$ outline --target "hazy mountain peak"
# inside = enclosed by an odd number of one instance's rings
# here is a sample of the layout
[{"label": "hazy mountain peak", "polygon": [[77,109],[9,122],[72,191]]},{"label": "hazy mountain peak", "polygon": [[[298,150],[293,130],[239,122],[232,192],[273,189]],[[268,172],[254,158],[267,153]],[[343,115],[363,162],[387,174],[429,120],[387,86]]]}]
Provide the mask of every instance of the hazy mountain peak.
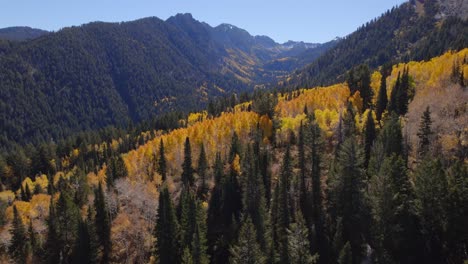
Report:
[{"label": "hazy mountain peak", "polygon": [[49,33],[49,32],[44,30],[23,26],[19,26],[15,27],[9,27],[0,29],[0,39],[3,39],[15,41],[21,41],[34,39]]}]

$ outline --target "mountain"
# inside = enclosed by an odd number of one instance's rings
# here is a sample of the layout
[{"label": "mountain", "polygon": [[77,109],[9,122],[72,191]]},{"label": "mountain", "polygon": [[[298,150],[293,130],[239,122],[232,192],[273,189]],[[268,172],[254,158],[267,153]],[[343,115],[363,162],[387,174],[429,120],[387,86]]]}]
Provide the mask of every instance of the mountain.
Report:
[{"label": "mountain", "polygon": [[137,122],[150,119],[158,114],[176,110],[181,111],[195,110],[204,107],[209,98],[250,91],[256,85],[269,81],[276,81],[276,77],[286,73],[273,67],[263,68],[270,60],[280,58],[284,52],[291,57],[293,48],[283,46],[264,36],[251,36],[247,31],[225,24],[216,27],[197,21],[189,14],[179,14],[166,21],[153,17],[122,23],[95,22],[76,27],[69,27],[29,41],[15,42],[0,40],[0,120],[1,124],[0,143],[13,142],[23,143],[56,140],[80,131],[95,129],[110,125],[124,126],[130,121]]},{"label": "mountain", "polygon": [[9,28],[4,28],[0,29],[0,39],[15,41],[22,41],[34,39],[40,37],[49,33],[49,32],[44,30],[27,27],[7,27]]},{"label": "mountain", "polygon": [[467,17],[468,9],[467,2],[462,0],[441,1],[435,0],[412,0],[390,10],[376,19],[367,23],[354,32],[347,36],[334,47],[330,49],[313,62],[302,69],[290,75],[280,82],[280,86],[289,88],[308,87],[333,83],[344,80],[346,73],[351,67],[361,64],[368,64],[371,68],[375,68],[386,63],[413,60],[422,60],[437,56],[448,50],[458,50],[468,46],[468,24]]}]

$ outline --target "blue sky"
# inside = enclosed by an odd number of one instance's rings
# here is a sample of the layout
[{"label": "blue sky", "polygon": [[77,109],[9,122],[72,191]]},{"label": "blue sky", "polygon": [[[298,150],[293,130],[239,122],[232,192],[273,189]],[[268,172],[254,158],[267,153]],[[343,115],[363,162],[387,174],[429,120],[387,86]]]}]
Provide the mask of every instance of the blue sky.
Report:
[{"label": "blue sky", "polygon": [[64,27],[95,21],[117,22],[134,20],[142,17],[155,16],[164,19],[178,13],[191,13],[198,20],[206,22],[213,26],[223,23],[229,23],[245,29],[254,35],[267,35],[279,42],[284,42],[288,40],[301,40],[311,42],[325,42],[338,36],[342,37],[352,32],[362,24],[378,16],[392,7],[401,4],[404,0],[279,0],[165,0],[45,0],[4,0],[0,12],[0,28],[12,26],[27,26],[51,30],[57,30]]}]

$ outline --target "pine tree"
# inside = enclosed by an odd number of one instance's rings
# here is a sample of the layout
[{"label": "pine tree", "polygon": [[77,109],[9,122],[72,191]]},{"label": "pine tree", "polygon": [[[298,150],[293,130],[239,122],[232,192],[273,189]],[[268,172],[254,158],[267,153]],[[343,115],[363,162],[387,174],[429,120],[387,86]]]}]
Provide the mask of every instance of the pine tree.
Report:
[{"label": "pine tree", "polygon": [[347,242],[343,247],[341,251],[340,252],[338,260],[338,264],[353,264],[353,256],[351,248],[350,242]]},{"label": "pine tree", "polygon": [[[322,174],[321,170],[322,162],[322,155],[323,147],[322,132],[319,126],[316,122],[312,122],[310,130],[310,143],[312,168],[311,172],[312,184],[312,216],[314,229],[312,233],[316,235],[316,239],[315,239],[317,245],[313,245],[319,255],[321,264],[328,262],[328,243],[326,235],[324,210],[323,206],[322,185]],[[311,244],[314,240],[310,239]]]},{"label": "pine tree", "polygon": [[419,129],[417,135],[419,139],[418,153],[420,157],[424,157],[429,151],[430,143],[430,137],[433,133],[431,128],[432,122],[431,118],[431,114],[429,106],[428,106],[424,112],[421,118]]},{"label": "pine tree", "polygon": [[446,212],[447,206],[447,200],[448,186],[447,181],[440,160],[433,160],[428,157],[426,157],[417,168],[415,174],[415,185],[416,203],[419,216],[421,220],[423,236],[426,242],[427,251],[426,254],[427,258],[426,261],[433,263],[439,263],[444,262],[445,256],[444,252],[447,222],[447,216]]},{"label": "pine tree", "polygon": [[317,255],[313,257],[310,253],[310,247],[308,239],[304,239],[309,236],[307,227],[304,218],[299,212],[296,218],[296,222],[291,224],[287,230],[288,238],[288,249],[289,259],[291,264],[309,264],[316,263],[317,259]]},{"label": "pine tree", "polygon": [[208,162],[206,156],[204,145],[202,144],[200,150],[201,148],[200,155],[198,161],[198,168],[197,172],[200,179],[201,180],[199,189],[198,194],[201,199],[205,199],[206,196],[209,190],[209,189],[207,181],[207,176]]},{"label": "pine tree", "polygon": [[184,248],[181,259],[181,264],[194,264],[194,262],[191,254],[189,248],[185,247],[187,248]]},{"label": "pine tree", "polygon": [[392,154],[400,155],[403,156],[403,139],[399,117],[393,112],[386,122],[379,135],[379,140],[383,145],[383,149],[385,156],[389,156]]},{"label": "pine tree", "polygon": [[62,254],[63,259],[68,259],[74,244],[74,242],[77,236],[77,232],[79,217],[79,211],[77,207],[69,193],[62,191],[56,205],[56,220]]},{"label": "pine tree", "polygon": [[338,217],[342,217],[343,225],[343,239],[350,242],[353,256],[353,262],[359,262],[363,255],[363,238],[366,234],[368,227],[368,215],[367,206],[364,194],[365,183],[364,164],[364,157],[362,149],[358,145],[354,138],[349,138],[343,144],[338,153],[336,168],[331,183],[331,206],[335,211]]},{"label": "pine tree", "polygon": [[46,263],[54,264],[56,263],[60,263],[61,255],[62,254],[60,241],[59,236],[57,230],[57,219],[55,206],[52,199],[50,199],[49,216],[47,220],[47,228],[48,226],[47,239],[44,248],[45,248],[44,261]]},{"label": "pine tree", "polygon": [[257,237],[255,228],[250,218],[248,217],[243,224],[241,228],[239,233],[239,237],[237,243],[230,249],[231,255],[229,262],[233,264],[260,264],[265,263],[265,258],[256,239]]},{"label": "pine tree", "polygon": [[34,256],[39,248],[39,243],[38,239],[36,235],[36,233],[33,227],[32,221],[30,220],[29,224],[28,233],[29,243],[31,247],[31,252],[33,256]]},{"label": "pine tree", "polygon": [[278,233],[277,238],[279,250],[280,260],[281,263],[289,263],[288,249],[288,245],[287,228],[289,228],[290,223],[291,219],[290,213],[291,207],[291,202],[289,198],[290,183],[292,176],[292,167],[291,162],[290,149],[289,144],[286,149],[284,156],[280,178],[279,185],[278,201],[277,230]]},{"label": "pine tree", "polygon": [[468,213],[468,207],[464,205],[468,204],[468,176],[468,168],[466,164],[463,164],[463,160],[458,160],[447,170],[448,186],[448,195],[447,218],[448,222],[447,227],[447,242],[448,240],[447,248],[451,248],[449,259],[454,263],[462,263],[464,259],[467,259],[467,254],[465,250],[468,244],[467,238],[468,236],[468,226],[465,224]]},{"label": "pine tree", "polygon": [[403,72],[403,74],[401,80],[401,84],[397,94],[397,111],[399,115],[404,115],[407,113],[408,109],[408,99],[409,101],[408,95],[408,91],[410,87],[409,78],[409,69],[410,68],[406,67]]},{"label": "pine tree", "polygon": [[380,87],[377,99],[376,110],[376,119],[380,122],[382,118],[382,115],[387,108],[388,100],[387,93],[387,89],[386,78],[387,78],[386,74],[382,73]]},{"label": "pine tree", "polygon": [[184,153],[184,160],[182,166],[183,171],[182,174],[182,182],[185,186],[192,187],[194,183],[193,168],[192,163],[191,150],[190,141],[188,137],[187,137],[185,142]]},{"label": "pine tree", "polygon": [[369,69],[367,65],[361,65],[360,68],[360,86],[359,88],[360,94],[363,100],[363,107],[362,111],[366,111],[365,110],[370,108],[372,104],[373,92],[373,91],[370,84],[371,84],[371,78]]},{"label": "pine tree", "polygon": [[158,169],[158,173],[161,175],[163,183],[167,178],[167,163],[165,155],[163,140],[161,138],[160,143],[159,152]]},{"label": "pine tree", "polygon": [[111,251],[112,246],[111,241],[111,224],[105,198],[104,191],[100,182],[96,191],[95,190],[95,195],[94,206],[96,213],[95,219],[96,233],[98,240],[99,245],[102,246],[102,250],[101,263],[108,263]]},{"label": "pine tree", "polygon": [[372,146],[376,137],[375,125],[372,113],[372,111],[369,111],[367,116],[367,120],[365,126],[364,143],[365,161],[364,165],[366,169],[367,168],[369,163],[370,155]]},{"label": "pine tree", "polygon": [[78,264],[87,264],[96,263],[95,255],[94,255],[92,246],[91,238],[88,227],[88,223],[86,221],[80,220],[78,226],[78,236],[76,240],[74,249],[73,254],[72,262]]},{"label": "pine tree", "polygon": [[398,102],[398,95],[400,94],[401,84],[401,76],[399,71],[398,75],[397,80],[394,87],[393,87],[390,98],[390,101],[388,105],[388,111],[389,113],[393,112],[399,115]]},{"label": "pine tree", "polygon": [[207,238],[206,240],[207,231],[205,213],[205,211],[200,201],[197,203],[196,222],[191,246],[192,248],[191,256],[192,254],[194,264],[209,264],[209,257],[207,253]]},{"label": "pine tree", "polygon": [[196,204],[194,195],[190,189],[186,186],[184,186],[179,200],[178,213],[180,227],[179,231],[180,235],[180,240],[179,244],[180,248],[187,248],[191,249],[191,243],[195,229],[196,224],[195,220],[196,216]]},{"label": "pine tree", "polygon": [[155,230],[156,244],[155,249],[155,253],[159,264],[167,264],[176,263],[179,258],[179,249],[177,239],[179,236],[179,231],[176,215],[170,195],[167,187],[163,187],[159,197],[159,203],[157,219]]},{"label": "pine tree", "polygon": [[346,139],[350,137],[353,137],[356,133],[355,114],[354,109],[352,103],[348,101],[347,106],[347,108],[343,118],[343,138]]},{"label": "pine tree", "polygon": [[17,263],[25,263],[27,257],[26,242],[27,240],[25,228],[22,221],[15,204],[13,207],[13,215],[12,228],[10,232],[12,236],[8,249],[9,253],[13,260]]},{"label": "pine tree", "polygon": [[25,186],[25,191],[26,201],[30,201],[32,198],[32,193],[28,183],[26,183]]},{"label": "pine tree", "polygon": [[252,147],[249,146],[245,155],[243,169],[245,181],[244,180],[243,205],[244,210],[243,215],[245,217],[250,217],[257,231],[257,239],[260,244],[262,250],[267,250],[267,240],[266,236],[267,230],[267,212],[264,198],[263,181],[259,174],[257,159],[254,157]]}]

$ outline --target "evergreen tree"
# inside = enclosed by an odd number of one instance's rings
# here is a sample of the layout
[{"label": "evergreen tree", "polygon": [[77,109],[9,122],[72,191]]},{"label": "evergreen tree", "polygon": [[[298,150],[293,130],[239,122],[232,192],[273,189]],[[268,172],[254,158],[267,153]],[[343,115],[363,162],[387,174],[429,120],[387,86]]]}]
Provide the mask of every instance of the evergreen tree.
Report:
[{"label": "evergreen tree", "polygon": [[419,139],[418,153],[420,157],[424,157],[429,151],[430,143],[430,137],[433,133],[431,127],[432,123],[430,110],[428,105],[421,118],[419,129],[417,135]]},{"label": "evergreen tree", "polygon": [[94,208],[96,213],[95,218],[96,235],[97,235],[99,245],[102,246],[102,250],[101,263],[108,263],[111,251],[112,246],[111,241],[111,224],[109,214],[106,203],[105,198],[104,191],[100,182],[97,189],[95,192]]},{"label": "evergreen tree", "polygon": [[29,243],[31,247],[31,252],[33,256],[35,255],[39,248],[39,242],[35,231],[33,227],[32,221],[30,220],[29,224],[28,233]]},{"label": "evergreen tree", "polygon": [[196,223],[195,219],[196,217],[196,204],[194,195],[190,189],[186,186],[184,186],[179,200],[178,212],[180,227],[179,231],[180,235],[180,240],[179,244],[180,248],[187,248],[191,249],[191,243],[195,229]]},{"label": "evergreen tree", "polygon": [[196,223],[191,246],[192,248],[191,256],[192,254],[194,264],[209,264],[209,257],[207,253],[207,241],[206,237],[207,233],[205,211],[200,201],[197,204]]},{"label": "evergreen tree", "polygon": [[401,76],[399,71],[398,76],[395,85],[392,90],[390,98],[390,101],[388,105],[388,112],[391,113],[393,112],[399,115],[398,102],[398,95],[400,94],[401,84]]},{"label": "evergreen tree", "polygon": [[[420,238],[418,232],[419,229],[415,206],[414,192],[406,172],[406,168],[404,160],[399,156],[393,155],[385,159],[378,173],[372,176],[369,188],[369,193],[372,209],[374,223],[372,227],[374,234],[377,261],[381,262],[396,261],[403,263],[416,263],[421,256],[421,247]],[[408,245],[403,247],[400,245]]]},{"label": "evergreen tree", "polygon": [[287,230],[288,236],[288,249],[289,259],[291,264],[309,264],[316,263],[317,256],[313,257],[310,253],[310,248],[309,241],[305,238],[309,236],[307,227],[304,220],[303,216],[299,213],[296,217],[296,222],[291,224],[289,229]]},{"label": "evergreen tree", "polygon": [[188,137],[187,137],[185,142],[184,153],[184,160],[182,166],[183,171],[182,174],[182,182],[185,186],[190,187],[192,187],[194,183],[193,169],[192,162],[191,150],[190,141]]},{"label": "evergreen tree", "polygon": [[25,191],[26,201],[30,201],[32,198],[32,193],[28,183],[26,183],[25,186]]},{"label": "evergreen tree", "polygon": [[346,139],[352,137],[356,134],[355,114],[355,112],[352,103],[348,100],[347,107],[347,108],[343,118],[343,138]]},{"label": "evergreen tree", "polygon": [[379,136],[379,140],[383,145],[383,149],[385,156],[389,156],[392,154],[400,155],[403,156],[403,139],[399,117],[393,113],[385,123]]},{"label": "evergreen tree", "polygon": [[418,167],[415,173],[415,186],[416,202],[418,214],[421,220],[423,236],[426,243],[427,250],[426,255],[428,263],[442,263],[446,257],[444,253],[447,222],[447,216],[446,212],[447,206],[447,195],[448,187],[447,181],[440,160],[432,160],[427,156]]},{"label": "evergreen tree", "polygon": [[376,137],[375,125],[374,120],[372,113],[372,111],[369,111],[367,116],[367,120],[365,125],[364,140],[365,164],[364,162],[365,169],[366,168],[368,167],[371,151],[372,146]]},{"label": "evergreen tree", "polygon": [[251,219],[247,217],[240,229],[239,236],[237,243],[230,249],[231,254],[230,258],[229,263],[236,264],[260,264],[265,263],[265,258],[256,239],[257,237],[256,231]]},{"label": "evergreen tree", "polygon": [[379,92],[378,94],[376,108],[376,118],[380,123],[382,116],[382,115],[387,108],[388,100],[387,93],[387,89],[386,78],[387,78],[386,74],[382,73]]},{"label": "evergreen tree", "polygon": [[363,111],[370,108],[372,104],[373,92],[373,91],[370,84],[371,84],[371,75],[369,69],[367,65],[361,65],[360,68],[360,85],[359,89],[361,97],[363,100]]},{"label": "evergreen tree", "polygon": [[280,258],[280,263],[289,263],[287,230],[289,227],[291,219],[290,213],[291,209],[291,202],[289,197],[290,183],[292,176],[292,167],[291,163],[290,148],[288,144],[285,152],[282,167],[279,183],[278,203],[277,228],[278,236],[277,234],[278,247]]},{"label": "evergreen tree", "polygon": [[44,246],[45,250],[44,258],[44,262],[51,264],[60,263],[62,253],[61,248],[61,244],[57,230],[57,219],[55,206],[52,199],[50,199],[49,216],[47,220],[47,224],[48,230],[47,235],[47,239]]},{"label": "evergreen tree", "polygon": [[323,147],[322,132],[319,126],[316,122],[312,122],[310,130],[310,143],[312,168],[311,172],[312,186],[312,213],[313,225],[314,229],[310,232],[316,235],[316,239],[310,242],[315,241],[317,245],[313,245],[320,258],[320,262],[324,263],[328,262],[328,243],[326,235],[325,222],[325,218],[323,206],[322,185],[322,173],[321,169],[322,163],[322,155]]},{"label": "evergreen tree", "polygon": [[15,204],[13,207],[13,215],[12,228],[10,232],[12,236],[8,250],[11,257],[16,263],[25,263],[27,256],[27,249],[26,244],[27,238],[25,228],[22,221]]},{"label": "evergreen tree", "polygon": [[93,252],[94,250],[92,247],[95,245],[92,245],[91,238],[88,227],[88,223],[86,221],[80,220],[78,226],[78,236],[76,240],[74,249],[73,254],[72,262],[78,264],[87,264],[96,263],[95,256]]},{"label": "evergreen tree", "polygon": [[341,251],[340,252],[338,260],[338,264],[350,264],[354,263],[353,260],[353,258],[351,246],[350,242],[347,242],[343,247]]},{"label": "evergreen tree", "polygon": [[448,185],[448,195],[447,218],[448,222],[447,227],[447,239],[448,243],[447,247],[450,251],[449,261],[456,263],[461,263],[468,258],[467,253],[465,249],[468,248],[468,227],[466,224],[468,213],[468,207],[465,205],[468,204],[468,176],[468,169],[466,164],[463,164],[463,161],[459,160],[454,163],[447,171]]},{"label": "evergreen tree", "polygon": [[402,74],[400,89],[397,92],[397,110],[399,115],[404,115],[407,113],[408,109],[408,99],[409,101],[408,92],[410,87],[409,78],[409,69],[410,68],[406,67],[403,72],[403,76]]},{"label": "evergreen tree", "polygon": [[353,258],[353,263],[359,263],[363,255],[363,238],[366,236],[368,227],[368,216],[367,205],[364,194],[365,183],[364,164],[364,157],[362,149],[358,145],[354,138],[350,138],[345,141],[340,149],[338,154],[336,167],[331,184],[331,205],[338,217],[342,217],[343,229],[342,236],[344,240],[350,242]]},{"label": "evergreen tree", "polygon": [[244,178],[246,178],[244,182],[243,203],[243,210],[244,208],[243,217],[250,217],[257,231],[257,240],[260,244],[262,250],[267,250],[267,237],[266,239],[267,228],[266,224],[267,220],[267,216],[263,186],[263,181],[259,174],[257,159],[254,157],[252,147],[249,146],[245,155],[243,172],[245,173]]},{"label": "evergreen tree", "polygon": [[158,169],[158,173],[161,175],[163,183],[167,178],[167,163],[165,155],[163,140],[161,138],[160,143],[159,152]]},{"label": "evergreen tree", "polygon": [[62,258],[64,259],[65,263],[69,257],[74,244],[75,240],[77,236],[77,232],[79,217],[79,210],[69,193],[62,191],[58,200],[56,208],[57,209],[56,220],[59,237],[60,244],[62,252]]},{"label": "evergreen tree", "polygon": [[202,143],[201,148],[200,155],[198,161],[198,168],[197,172],[200,179],[201,180],[199,189],[198,193],[200,198],[203,199],[205,198],[209,190],[208,184],[207,181],[207,176],[208,162],[206,156],[204,145]]},{"label": "evergreen tree", "polygon": [[194,262],[190,251],[188,247],[184,248],[181,258],[181,263],[184,264],[194,264]]},{"label": "evergreen tree", "polygon": [[179,236],[178,225],[175,212],[171,198],[167,187],[163,187],[159,197],[159,203],[155,233],[156,240],[155,253],[159,264],[169,264],[178,262],[179,256],[179,249],[177,239]]}]

